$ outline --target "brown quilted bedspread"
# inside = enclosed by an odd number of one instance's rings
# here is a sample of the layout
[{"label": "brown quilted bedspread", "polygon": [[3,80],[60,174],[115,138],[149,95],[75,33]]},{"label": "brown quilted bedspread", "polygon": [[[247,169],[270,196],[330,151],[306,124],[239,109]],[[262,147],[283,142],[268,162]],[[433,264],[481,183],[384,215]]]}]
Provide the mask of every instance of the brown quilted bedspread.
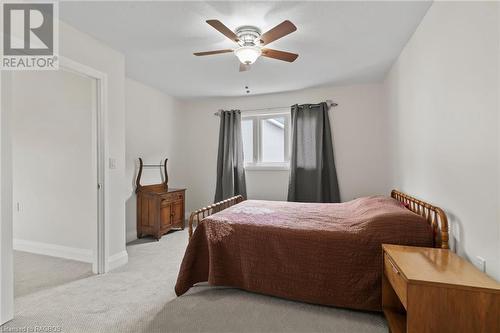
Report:
[{"label": "brown quilted bedspread", "polygon": [[249,291],[312,303],[366,310],[381,310],[382,243],[422,246],[432,246],[432,230],[422,217],[406,209],[398,201],[387,197],[377,196],[357,199],[346,203],[334,204],[299,203],[247,200],[204,219],[196,229],[188,245],[180,269],[175,289],[177,296],[182,295],[196,283],[206,281],[211,285],[236,287]]}]

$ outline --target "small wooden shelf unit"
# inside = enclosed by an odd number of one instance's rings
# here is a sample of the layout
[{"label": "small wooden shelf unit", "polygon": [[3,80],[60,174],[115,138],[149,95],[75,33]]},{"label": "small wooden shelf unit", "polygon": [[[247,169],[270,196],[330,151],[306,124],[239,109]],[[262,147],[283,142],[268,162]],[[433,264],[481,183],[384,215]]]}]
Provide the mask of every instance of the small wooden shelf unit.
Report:
[{"label": "small wooden shelf unit", "polygon": [[500,332],[500,284],[451,251],[443,249],[390,245],[383,244],[382,307],[388,323],[390,332],[429,333],[434,332],[449,333],[489,333]]}]

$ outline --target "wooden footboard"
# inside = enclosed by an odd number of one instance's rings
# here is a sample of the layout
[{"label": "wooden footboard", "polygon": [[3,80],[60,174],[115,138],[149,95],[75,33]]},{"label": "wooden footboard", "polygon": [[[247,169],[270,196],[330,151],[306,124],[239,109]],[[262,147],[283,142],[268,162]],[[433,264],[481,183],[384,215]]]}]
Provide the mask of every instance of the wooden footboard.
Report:
[{"label": "wooden footboard", "polygon": [[432,226],[434,235],[434,247],[446,249],[449,249],[449,227],[447,217],[444,211],[440,208],[396,190],[392,190],[391,197],[403,203],[411,211],[424,217],[428,223]]},{"label": "wooden footboard", "polygon": [[191,214],[189,220],[189,238],[191,238],[193,233],[193,224],[196,220],[197,225],[202,219],[225,209],[243,201],[245,199],[240,195],[238,195],[219,202],[213,204],[207,207],[204,207],[192,213]]}]

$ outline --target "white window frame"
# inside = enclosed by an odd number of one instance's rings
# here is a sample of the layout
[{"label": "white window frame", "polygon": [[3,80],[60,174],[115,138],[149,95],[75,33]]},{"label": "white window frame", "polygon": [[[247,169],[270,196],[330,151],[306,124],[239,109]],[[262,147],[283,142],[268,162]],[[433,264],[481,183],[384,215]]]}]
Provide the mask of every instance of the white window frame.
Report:
[{"label": "white window frame", "polygon": [[[252,120],[253,126],[253,157],[252,162],[245,162],[245,170],[258,170],[262,171],[267,170],[271,171],[274,170],[289,170],[291,135],[290,131],[291,123],[291,119],[290,110],[285,109],[274,112],[258,113],[242,113],[242,121],[248,120]],[[262,145],[263,143],[261,137],[261,120],[279,117],[282,116],[285,118],[284,129],[284,162],[262,162]]]}]

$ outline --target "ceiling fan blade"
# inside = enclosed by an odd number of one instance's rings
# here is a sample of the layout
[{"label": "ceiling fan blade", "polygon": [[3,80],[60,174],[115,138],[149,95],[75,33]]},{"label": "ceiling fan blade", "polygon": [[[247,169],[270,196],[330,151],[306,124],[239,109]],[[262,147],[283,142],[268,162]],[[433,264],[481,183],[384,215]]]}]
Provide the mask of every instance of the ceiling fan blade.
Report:
[{"label": "ceiling fan blade", "polygon": [[239,72],[249,71],[251,68],[250,64],[246,64],[240,63],[239,68]]},{"label": "ceiling fan blade", "polygon": [[210,25],[215,29],[227,37],[235,42],[239,42],[238,36],[231,30],[218,20],[207,20],[206,22]]},{"label": "ceiling fan blade", "polygon": [[293,32],[297,30],[296,26],[291,22],[289,20],[285,20],[270,30],[262,34],[260,38],[264,45],[268,44]]},{"label": "ceiling fan blade", "polygon": [[230,49],[224,49],[222,50],[209,51],[203,52],[199,52],[193,53],[193,55],[198,56],[214,55],[216,54],[229,53],[234,51]]},{"label": "ceiling fan blade", "polygon": [[298,56],[298,54],[282,51],[272,49],[264,48],[262,50],[262,56],[264,56],[270,58],[281,60],[283,61],[292,62],[296,60]]}]

